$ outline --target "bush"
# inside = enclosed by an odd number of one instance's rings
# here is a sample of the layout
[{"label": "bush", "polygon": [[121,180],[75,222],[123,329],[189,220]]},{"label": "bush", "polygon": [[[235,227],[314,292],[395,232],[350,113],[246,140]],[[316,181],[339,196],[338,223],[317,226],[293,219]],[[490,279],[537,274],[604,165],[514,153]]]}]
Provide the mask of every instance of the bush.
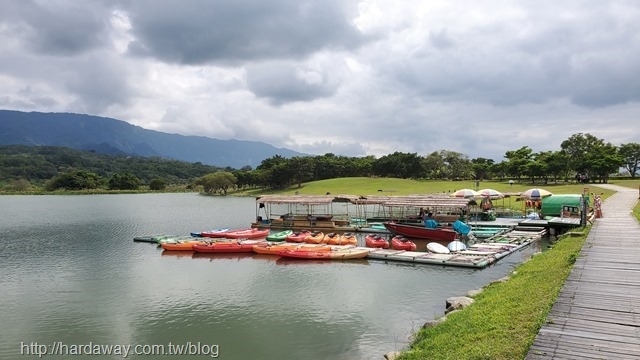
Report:
[{"label": "bush", "polygon": [[161,191],[165,189],[167,185],[166,184],[164,180],[157,178],[156,178],[152,180],[151,181],[149,185],[150,190]]}]

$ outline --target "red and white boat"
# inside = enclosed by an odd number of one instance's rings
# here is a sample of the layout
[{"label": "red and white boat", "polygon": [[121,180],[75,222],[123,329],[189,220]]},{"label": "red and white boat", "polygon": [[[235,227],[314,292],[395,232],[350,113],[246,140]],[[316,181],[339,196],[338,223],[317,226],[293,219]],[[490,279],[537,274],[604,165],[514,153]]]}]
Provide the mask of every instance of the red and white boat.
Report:
[{"label": "red and white boat", "polygon": [[367,247],[374,248],[381,248],[385,249],[389,248],[390,245],[387,239],[377,234],[367,234],[365,237],[365,243]]},{"label": "red and white boat", "polygon": [[457,231],[447,228],[427,228],[420,224],[410,224],[391,222],[383,222],[384,226],[393,234],[411,238],[444,241],[454,241],[457,237]]},{"label": "red and white boat", "polygon": [[397,235],[392,238],[391,243],[391,247],[396,250],[398,250],[415,251],[417,248],[416,244],[405,237],[400,235]]}]

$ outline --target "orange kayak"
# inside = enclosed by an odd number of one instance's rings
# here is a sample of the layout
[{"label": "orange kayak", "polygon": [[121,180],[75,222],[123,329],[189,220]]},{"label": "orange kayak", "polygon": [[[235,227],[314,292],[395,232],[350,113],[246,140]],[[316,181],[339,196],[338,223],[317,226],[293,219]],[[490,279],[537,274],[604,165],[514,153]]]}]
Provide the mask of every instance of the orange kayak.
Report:
[{"label": "orange kayak", "polygon": [[327,245],[315,244],[299,244],[295,243],[277,244],[270,245],[266,243],[262,244],[258,244],[253,246],[253,251],[260,254],[265,254],[278,255],[280,251],[291,250],[316,251],[331,251],[331,247]]},{"label": "orange kayak", "polygon": [[194,240],[195,241],[189,241],[170,243],[165,242],[160,244],[161,246],[164,250],[173,251],[192,251],[193,249],[193,245],[198,244],[204,245],[208,243],[205,243],[207,242]]},{"label": "orange kayak", "polygon": [[253,246],[260,243],[264,243],[264,240],[246,240],[244,241],[236,241],[220,242],[216,242],[209,244],[196,244],[192,246],[193,250],[197,252],[214,253],[222,253],[245,252],[253,252]]},{"label": "orange kayak", "polygon": [[304,241],[307,243],[318,244],[323,242],[325,236],[323,232],[318,231],[314,231],[308,235],[307,236]]}]

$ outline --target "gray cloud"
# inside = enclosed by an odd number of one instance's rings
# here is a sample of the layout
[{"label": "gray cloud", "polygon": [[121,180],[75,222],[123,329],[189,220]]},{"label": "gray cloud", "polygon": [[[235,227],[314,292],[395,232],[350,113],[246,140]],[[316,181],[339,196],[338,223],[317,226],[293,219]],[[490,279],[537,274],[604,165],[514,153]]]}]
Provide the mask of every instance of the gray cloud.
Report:
[{"label": "gray cloud", "polygon": [[132,25],[132,33],[135,37],[129,48],[132,54],[154,57],[170,63],[190,64],[247,62],[253,60],[293,58],[304,57],[324,49],[335,50],[356,48],[367,39],[349,22],[354,10],[354,3],[337,0],[318,1],[306,0],[301,1],[277,0],[267,2],[258,0],[224,1],[195,0],[191,1],[171,0],[148,0],[128,3],[127,9]]},{"label": "gray cloud", "polygon": [[37,53],[61,56],[71,56],[103,46],[108,40],[108,22],[105,16],[105,10],[98,1],[90,3],[71,1],[38,2],[30,0],[10,1],[3,2],[3,9],[0,13],[0,19],[13,36],[20,38],[26,47]]},{"label": "gray cloud", "polygon": [[247,67],[247,81],[248,89],[254,93],[257,97],[266,98],[272,105],[281,105],[288,102],[305,101],[310,101],[319,98],[331,96],[337,90],[337,85],[330,80],[327,74],[314,69],[306,68],[287,63],[266,63]]}]

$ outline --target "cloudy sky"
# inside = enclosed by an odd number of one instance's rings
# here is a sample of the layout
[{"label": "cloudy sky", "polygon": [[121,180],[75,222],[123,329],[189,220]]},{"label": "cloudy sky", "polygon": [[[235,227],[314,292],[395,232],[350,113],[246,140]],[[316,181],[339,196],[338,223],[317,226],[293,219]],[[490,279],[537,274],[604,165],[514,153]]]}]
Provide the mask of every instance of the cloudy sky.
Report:
[{"label": "cloudy sky", "polygon": [[97,0],[0,0],[0,109],[83,113],[117,118],[150,130],[225,139],[256,140],[310,154],[332,153],[345,156],[384,155],[399,151],[424,155],[443,149],[501,161],[506,151],[528,146],[535,151],[559,150],[561,142],[576,133],[588,133],[616,145],[640,140],[640,3],[635,0],[584,1],[434,0],[411,1],[379,0],[147,0],[125,1]]}]

